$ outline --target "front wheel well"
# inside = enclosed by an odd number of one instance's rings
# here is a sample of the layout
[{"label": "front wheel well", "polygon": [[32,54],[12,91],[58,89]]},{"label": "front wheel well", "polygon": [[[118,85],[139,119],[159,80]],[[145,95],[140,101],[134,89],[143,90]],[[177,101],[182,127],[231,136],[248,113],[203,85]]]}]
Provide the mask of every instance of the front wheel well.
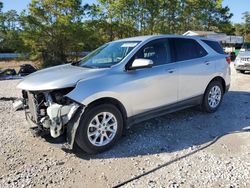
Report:
[{"label": "front wheel well", "polygon": [[[226,85],[225,81],[222,77],[218,76],[214,78],[209,82],[209,84],[208,85],[212,82],[214,81],[218,81],[221,82],[221,83],[223,87],[223,93],[227,92],[226,91]],[[208,86],[207,86],[207,87],[208,87]]]},{"label": "front wheel well", "polygon": [[118,108],[118,109],[121,113],[123,118],[123,122],[125,126],[123,127],[126,127],[127,117],[127,113],[125,108],[122,103],[118,100],[114,98],[108,97],[103,97],[105,98],[101,98],[96,100],[92,102],[87,105],[87,108],[92,108],[90,107],[97,106],[103,104],[112,104],[116,107]]}]

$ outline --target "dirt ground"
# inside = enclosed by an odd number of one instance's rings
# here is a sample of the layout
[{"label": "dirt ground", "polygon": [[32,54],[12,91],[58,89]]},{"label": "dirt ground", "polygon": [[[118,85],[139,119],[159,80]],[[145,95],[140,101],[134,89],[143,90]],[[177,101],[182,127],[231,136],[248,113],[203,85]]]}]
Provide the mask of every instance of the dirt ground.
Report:
[{"label": "dirt ground", "polygon": [[[147,121],[134,126],[129,130],[127,136],[123,137],[112,150],[96,155],[87,155],[78,150],[73,153],[68,153],[60,149],[59,144],[48,137],[33,137],[29,129],[29,125],[25,119],[23,111],[14,112],[12,108],[12,100],[21,94],[15,87],[18,81],[0,81],[0,187],[92,187],[112,187],[131,178],[137,179],[122,186],[125,187],[211,187],[250,187],[250,132],[244,132],[225,135],[217,140],[216,137],[234,131],[239,131],[250,126],[250,73],[243,74],[237,73],[232,68],[232,81],[230,91],[224,96],[224,100],[220,108],[216,113],[210,114],[202,113],[196,108],[184,110]],[[143,173],[148,173],[144,176],[135,178]]]}]

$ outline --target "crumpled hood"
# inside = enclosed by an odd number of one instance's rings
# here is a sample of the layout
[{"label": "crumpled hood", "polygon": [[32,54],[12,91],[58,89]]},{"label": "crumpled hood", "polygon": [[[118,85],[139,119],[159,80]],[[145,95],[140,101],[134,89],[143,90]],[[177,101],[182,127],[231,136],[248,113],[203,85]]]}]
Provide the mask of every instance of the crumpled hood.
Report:
[{"label": "crumpled hood", "polygon": [[50,90],[71,87],[75,86],[78,81],[81,80],[85,79],[89,79],[100,76],[104,73],[105,69],[94,69],[84,68],[76,66],[74,66],[70,64],[65,64],[67,65],[62,65],[49,68],[38,71],[26,77],[22,80],[20,82],[17,86],[17,88],[24,90],[33,91]]}]

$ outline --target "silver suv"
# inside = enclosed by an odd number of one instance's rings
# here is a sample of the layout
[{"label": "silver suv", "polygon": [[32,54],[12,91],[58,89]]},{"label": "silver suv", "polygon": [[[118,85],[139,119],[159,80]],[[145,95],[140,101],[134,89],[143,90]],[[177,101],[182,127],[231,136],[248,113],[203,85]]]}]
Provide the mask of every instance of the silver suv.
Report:
[{"label": "silver suv", "polygon": [[88,153],[95,153],[103,151],[111,147],[119,138],[125,129],[131,125],[157,116],[190,107],[200,105],[204,111],[211,113],[216,111],[222,102],[223,95],[230,87],[230,73],[229,58],[224,54],[223,50],[218,42],[202,38],[171,35],[160,35],[158,36],[146,36],[123,39],[105,44],[77,62],[45,69],[32,74],[21,81],[18,86],[22,91],[26,117],[37,126],[40,131],[50,131],[51,136],[55,138],[66,134],[68,148],[72,149],[74,143]]}]

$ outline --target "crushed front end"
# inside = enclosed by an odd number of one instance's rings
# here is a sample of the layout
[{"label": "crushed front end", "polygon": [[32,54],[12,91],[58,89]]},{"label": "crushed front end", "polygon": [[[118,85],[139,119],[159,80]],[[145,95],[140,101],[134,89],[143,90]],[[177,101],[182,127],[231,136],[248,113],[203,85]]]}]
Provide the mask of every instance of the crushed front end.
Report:
[{"label": "crushed front end", "polygon": [[[23,90],[22,93],[23,97],[22,102],[23,100],[23,108],[25,109],[25,113],[26,119],[34,123],[37,129],[41,132],[50,132],[50,135],[54,138],[56,138],[63,134],[67,129],[71,130],[66,132],[72,132],[72,129],[75,123],[79,118],[81,116],[73,118],[78,115],[76,112],[82,109],[82,105],[76,102],[65,96],[75,88],[67,88],[65,89],[60,89],[49,91],[27,91]],[[72,146],[72,135],[66,134],[68,138],[67,139],[68,143]],[[72,124],[69,129],[68,124]]]}]

